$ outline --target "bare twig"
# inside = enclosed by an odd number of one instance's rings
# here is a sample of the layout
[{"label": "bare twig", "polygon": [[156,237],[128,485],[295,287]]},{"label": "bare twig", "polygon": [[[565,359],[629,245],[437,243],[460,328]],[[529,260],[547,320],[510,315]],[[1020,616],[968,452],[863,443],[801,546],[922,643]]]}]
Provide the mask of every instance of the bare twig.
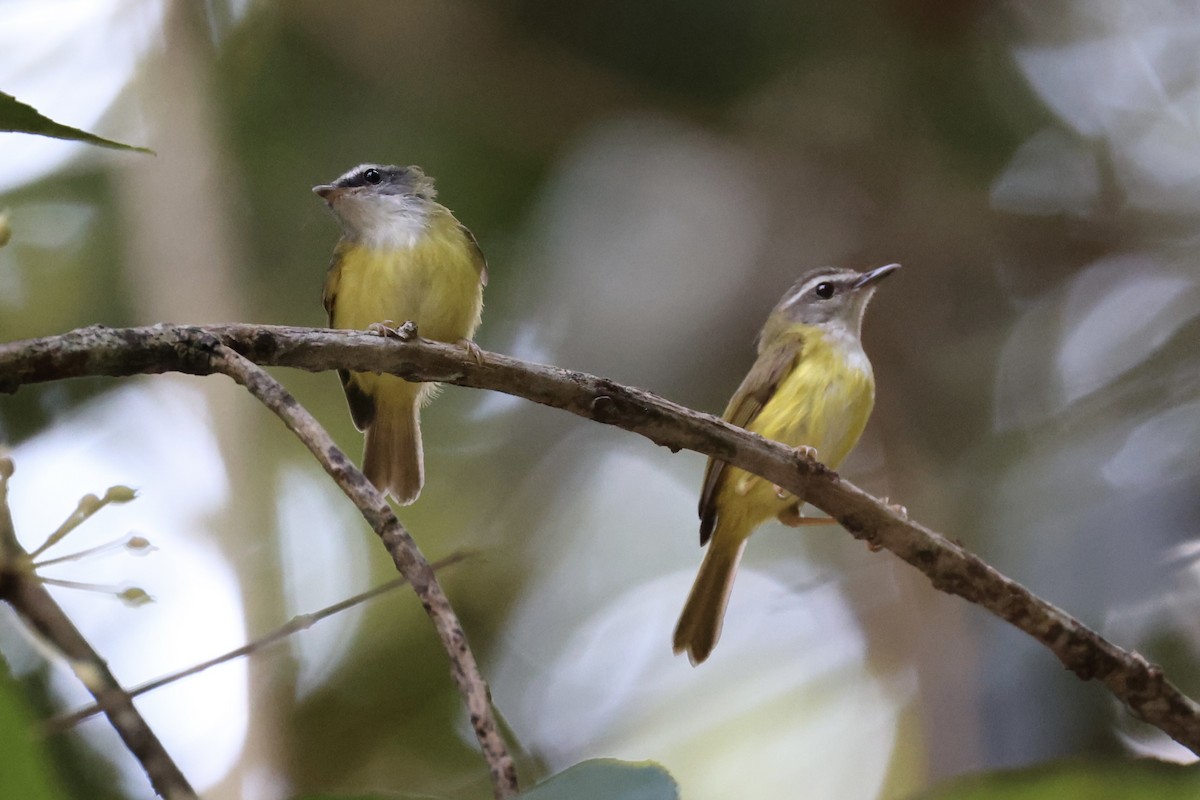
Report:
[{"label": "bare twig", "polygon": [[435,628],[451,663],[451,674],[468,710],[469,719],[489,768],[494,796],[501,799],[517,794],[517,777],[514,763],[497,725],[488,685],[481,674],[462,627],[432,568],[407,530],[402,526],[384,497],[364,476],[306,409],[277,381],[257,365],[208,335],[203,345],[211,354],[212,370],[227,375],[243,386],[280,418],[303,443],[358,509],[383,542],[397,568],[413,588]]},{"label": "bare twig", "polygon": [[121,686],[103,661],[34,574],[32,558],[17,541],[7,502],[7,480],[13,470],[11,460],[0,458],[0,597],[14,609],[24,622],[63,655],[80,681],[91,694],[127,747],[140,763],[156,792],[169,800],[183,800],[197,797],[191,785],[132,703],[131,697]]},{"label": "bare twig", "polygon": [[963,597],[1004,619],[1043,644],[1081,679],[1101,681],[1136,717],[1160,729],[1192,751],[1200,755],[1200,708],[1140,655],[1115,646],[1087,626],[998,572],[973,554],[843,480],[836,473],[786,447],[638,389],[594,376],[482,352],[478,361],[461,348],[423,340],[401,341],[358,332],[272,326],[232,325],[203,328],[161,325],[135,329],[84,328],[63,335],[0,345],[0,391],[14,391],[23,384],[85,376],[119,376],[170,371],[206,374],[214,370],[206,357],[197,357],[195,344],[201,336],[214,336],[255,363],[317,371],[335,369],[388,372],[407,378],[498,390],[635,432],[674,451],[686,449],[713,456],[765,478],[808,501],[840,522],[853,536],[890,551],[925,574],[936,589]]},{"label": "bare twig", "polygon": [[[399,577],[314,612],[298,615],[267,633],[239,647],[218,656],[127,689],[128,695],[133,698],[202,672],[216,666],[264,649],[312,626],[316,623],[407,584],[407,578]],[[43,727],[46,734],[61,733],[102,711],[98,704],[92,704],[72,712],[54,717],[47,721]],[[430,565],[435,572],[469,558],[468,552],[458,552],[434,562]]]}]

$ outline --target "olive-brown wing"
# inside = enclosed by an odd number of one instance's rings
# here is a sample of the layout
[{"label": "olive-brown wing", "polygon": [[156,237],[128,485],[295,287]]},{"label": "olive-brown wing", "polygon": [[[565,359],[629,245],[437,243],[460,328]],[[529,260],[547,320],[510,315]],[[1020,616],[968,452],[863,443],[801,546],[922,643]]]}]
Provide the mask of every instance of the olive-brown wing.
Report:
[{"label": "olive-brown wing", "polygon": [[[723,419],[739,427],[748,428],[777,390],[781,380],[791,371],[802,350],[800,344],[792,339],[770,346],[763,350],[731,399],[723,415]],[[727,463],[711,457],[707,464],[699,504],[701,546],[705,545],[711,537],[716,521],[718,510],[714,504]]]},{"label": "olive-brown wing", "polygon": [[[337,372],[342,384],[353,422],[357,430],[364,431],[371,425],[375,415],[375,405],[373,399],[358,386],[350,372],[339,368]],[[341,243],[338,244],[328,269],[324,286],[322,301],[328,316],[330,327],[334,325],[335,310],[342,273],[341,264]]]}]

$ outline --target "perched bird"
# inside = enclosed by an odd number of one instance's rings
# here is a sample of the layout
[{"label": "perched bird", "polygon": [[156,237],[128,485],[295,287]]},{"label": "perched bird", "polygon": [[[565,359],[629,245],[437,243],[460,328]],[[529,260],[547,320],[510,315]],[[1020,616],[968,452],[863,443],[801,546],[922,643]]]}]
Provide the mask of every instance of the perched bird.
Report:
[{"label": "perched bird", "polygon": [[[332,183],[312,188],[325,201],[341,224],[342,236],[334,251],[325,282],[323,301],[332,328],[390,330],[411,321],[422,338],[461,344],[479,353],[471,340],[481,320],[483,288],[488,278],[486,261],[473,234],[437,201],[433,180],[417,166],[402,167],[366,164],[352,169]],[[436,392],[437,384],[410,382],[392,375],[343,371],[339,371],[354,425],[365,434],[363,473],[377,488],[404,506],[416,500],[424,483],[423,453],[419,417],[420,408]]]},{"label": "perched bird", "polygon": [[[773,440],[807,450],[831,468],[837,468],[856,444],[874,407],[874,380],[872,368],[860,344],[863,315],[879,281],[899,268],[895,263],[864,273],[831,267],[814,270],[800,278],[776,304],[758,338],[758,358],[725,409],[724,420]],[[735,573],[748,538],[759,525],[774,517],[789,525],[830,522],[824,518],[805,518],[800,514],[804,499],[785,494],[766,480],[712,458],[707,465],[699,504],[701,545],[709,546],[674,633],[674,652],[687,652],[693,666],[707,659],[718,640]]]}]

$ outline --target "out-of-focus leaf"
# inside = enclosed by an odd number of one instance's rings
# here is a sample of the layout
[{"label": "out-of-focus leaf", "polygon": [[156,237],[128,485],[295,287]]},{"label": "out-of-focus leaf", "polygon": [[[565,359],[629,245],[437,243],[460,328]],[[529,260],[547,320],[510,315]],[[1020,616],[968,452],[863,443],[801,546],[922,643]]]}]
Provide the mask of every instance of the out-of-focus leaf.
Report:
[{"label": "out-of-focus leaf", "polygon": [[[1041,98],[1059,117],[1082,135],[1092,137],[1112,135],[1114,131],[1134,127],[1137,122],[1162,114],[1167,106],[1161,74],[1181,69],[1189,39],[1179,34],[1183,16],[1165,24],[1124,25],[1108,37],[1084,36],[1069,43],[1014,48],[1014,56],[1018,67]],[[1122,17],[1115,14],[1109,19],[1114,22]]]},{"label": "out-of-focus leaf", "polygon": [[[1127,207],[1158,213],[1195,213],[1200,206],[1197,178],[1200,173],[1200,139],[1188,112],[1199,85],[1193,60],[1198,35],[1189,9],[1163,2],[1136,15],[1119,13],[1115,6],[1087,2],[1039,4],[1044,7],[1054,6],[1055,23],[1043,18],[1041,44],[1014,49],[1016,64],[1045,104],[1078,133],[1110,152],[1113,177]],[[1079,31],[1070,38],[1043,34],[1051,29]]]},{"label": "out-of-focus leaf", "polygon": [[1133,428],[1118,452],[1103,466],[1102,474],[1114,486],[1154,485],[1176,476],[1186,475],[1197,468],[1194,457],[1200,438],[1200,401],[1183,404],[1153,416]]},{"label": "out-of-focus leaf", "polygon": [[4,768],[0,770],[0,797],[28,800],[56,800],[66,796],[57,779],[44,745],[46,741],[36,733],[36,722],[26,706],[18,687],[5,672],[0,677],[0,751],[3,755]]},{"label": "out-of-focus leaf", "polygon": [[1073,278],[1068,286],[1047,296],[1030,308],[1013,328],[1001,354],[996,387],[996,423],[1000,430],[1038,423],[1062,411],[1075,402],[1107,386],[1157,352],[1182,327],[1197,316],[1196,300],[1200,293],[1200,285],[1184,268],[1162,263],[1153,252],[1106,257],[1099,260]]},{"label": "out-of-focus leaf", "polygon": [[[652,762],[630,762],[613,759],[591,759],[575,765],[551,777],[519,796],[519,800],[679,800],[678,786],[667,771],[662,766]],[[317,794],[298,796],[292,800],[398,800],[399,795],[384,793],[347,795],[337,794]]]},{"label": "out-of-focus leaf", "polygon": [[575,765],[553,776],[518,797],[522,800],[679,800],[678,785],[662,766],[652,762],[627,762],[614,759],[591,759]]},{"label": "out-of-focus leaf", "polygon": [[1029,769],[990,773],[950,782],[911,800],[1128,800],[1132,798],[1155,798],[1159,800],[1200,797],[1200,769],[1149,760],[1133,761],[1091,762],[1070,762],[1045,765]]},{"label": "out-of-focus leaf", "polygon": [[993,207],[1009,213],[1041,215],[1066,214],[1085,218],[1096,210],[1100,191],[1100,169],[1096,155],[1087,143],[1054,128],[1047,128],[1026,141],[1018,150],[1004,171],[992,185],[990,194]]},{"label": "out-of-focus leaf", "polygon": [[1118,256],[1098,262],[1074,279],[1061,310],[1066,327],[1057,355],[1059,378],[1066,402],[1070,403],[1108,385],[1120,375],[1149,358],[1181,327],[1195,316],[1196,280],[1184,272],[1161,268],[1152,258]]},{"label": "out-of-focus leaf", "polygon": [[1163,114],[1114,141],[1113,154],[1114,174],[1124,193],[1124,200],[1131,207],[1162,214],[1196,213],[1200,206],[1200,192],[1197,183],[1200,178],[1200,137],[1191,121],[1171,114]]},{"label": "out-of-focus leaf", "polygon": [[61,139],[73,140],[109,148],[154,154],[151,150],[118,142],[100,137],[83,130],[59,123],[43,115],[34,108],[1,91],[0,93],[0,132],[10,132],[34,134]]}]

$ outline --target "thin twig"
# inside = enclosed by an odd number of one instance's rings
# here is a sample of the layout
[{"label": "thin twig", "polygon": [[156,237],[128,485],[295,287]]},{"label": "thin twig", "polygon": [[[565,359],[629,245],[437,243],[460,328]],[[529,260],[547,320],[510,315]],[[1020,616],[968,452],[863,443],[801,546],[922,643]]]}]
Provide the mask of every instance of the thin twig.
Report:
[{"label": "thin twig", "polygon": [[501,391],[634,432],[674,451],[687,449],[718,458],[760,476],[804,499],[839,521],[853,536],[892,552],[925,574],[936,589],[966,598],[1037,639],[1081,679],[1101,681],[1137,718],[1157,727],[1195,753],[1200,754],[1200,707],[1165,678],[1161,670],[1138,654],[1119,648],[1074,618],[993,569],[975,555],[845,481],[834,472],[787,447],[646,392],[598,377],[481,351],[476,357],[457,347],[419,339],[401,341],[359,332],[273,326],[239,325],[200,327],[160,325],[133,329],[84,328],[58,336],[0,345],[0,391],[14,391],[23,384],[86,376],[120,376],[177,371],[206,375],[213,367],[192,354],[197,337],[211,335],[256,363],[318,371],[337,369],[385,372],[416,380],[433,381]]},{"label": "thin twig", "polygon": [[0,598],[11,606],[25,623],[63,655],[80,681],[91,694],[127,747],[139,762],[157,793],[168,800],[184,800],[198,797],[191,785],[133,704],[131,697],[120,685],[100,657],[41,583],[34,571],[32,559],[17,540],[7,501],[7,481],[12,471],[12,461],[0,458]]},{"label": "thin twig", "polygon": [[[313,612],[300,614],[265,634],[239,647],[215,657],[188,667],[159,677],[126,690],[131,699],[156,690],[219,665],[264,649],[312,626],[319,621],[359,605],[381,595],[407,585],[407,579],[402,576]],[[54,717],[44,723],[43,730],[48,735],[60,733],[101,712],[99,705],[92,704],[72,712]],[[471,555],[465,551],[461,551],[434,562],[430,565],[435,572],[464,560]]]},{"label": "thin twig", "polygon": [[228,376],[243,386],[280,418],[303,443],[358,509],[382,540],[396,567],[411,585],[433,623],[451,664],[451,674],[467,708],[470,722],[489,768],[494,796],[501,800],[518,793],[515,765],[497,725],[488,686],[469,647],[465,633],[432,568],[409,533],[401,524],[385,499],[337,445],[311,414],[277,381],[261,368],[210,336],[206,348],[211,353],[211,369]]}]

